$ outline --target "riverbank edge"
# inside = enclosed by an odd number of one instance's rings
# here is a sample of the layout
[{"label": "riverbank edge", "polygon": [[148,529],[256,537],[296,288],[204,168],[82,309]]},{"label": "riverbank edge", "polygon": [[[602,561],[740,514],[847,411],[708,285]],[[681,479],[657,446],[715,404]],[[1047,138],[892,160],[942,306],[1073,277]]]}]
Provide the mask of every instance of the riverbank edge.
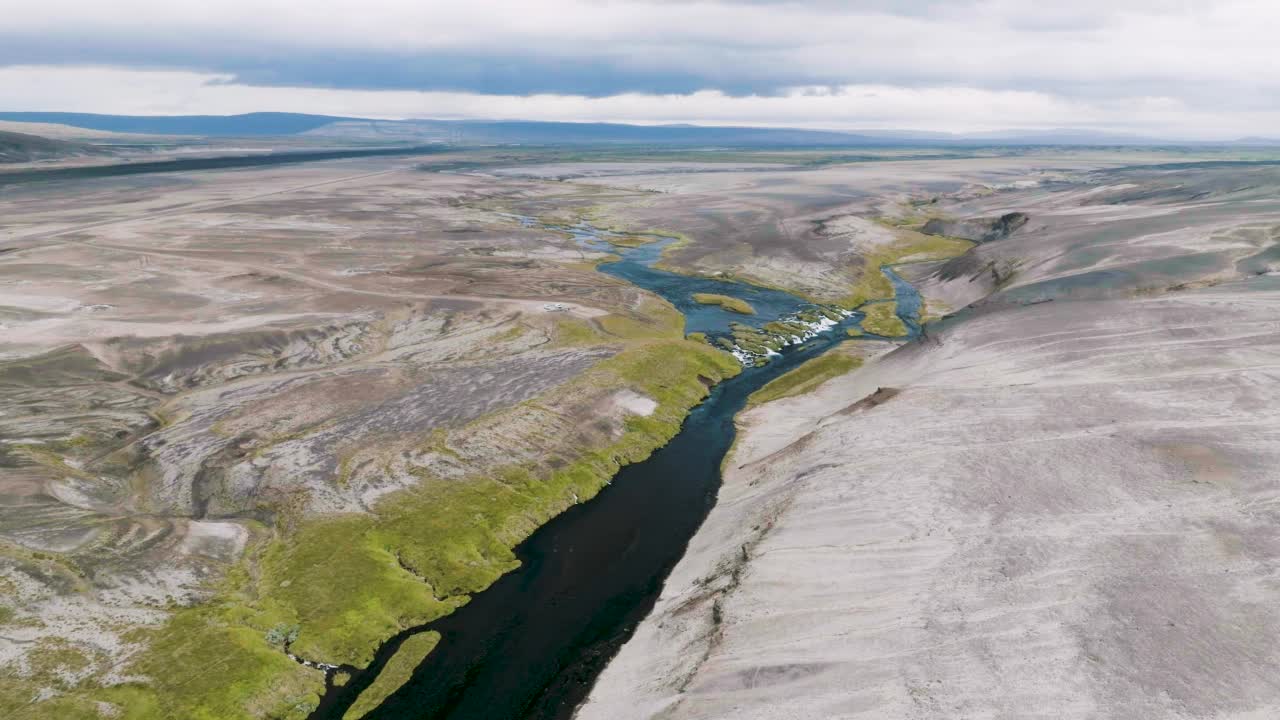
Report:
[{"label": "riverbank edge", "polygon": [[[632,693],[633,687],[616,682],[619,676],[634,679],[641,670],[630,663],[652,659],[644,650],[634,651],[619,664],[620,655],[613,658],[574,717],[585,719],[660,717],[679,703],[703,662],[720,643],[724,600],[735,592],[751,558],[789,506],[793,497],[784,478],[751,479],[754,466],[804,443],[807,432],[798,432],[791,425],[797,406],[822,407],[825,412],[849,401],[873,396],[878,392],[868,385],[883,358],[908,344],[901,341],[862,342],[854,339],[841,344],[857,343],[868,350],[857,367],[829,378],[806,391],[745,407],[734,416],[735,438],[721,462],[721,479],[717,500],[664,585],[663,595],[628,642],[654,648],[653,656],[662,655],[668,668],[642,693]],[[770,445],[768,436],[780,432],[794,441],[768,453],[759,446]],[[839,401],[825,397],[818,391],[833,380],[838,384]],[[791,372],[841,350],[839,345]],[[625,696],[626,712],[616,703]],[[850,395],[849,388],[861,388]],[[783,431],[775,427],[782,420]]]}]

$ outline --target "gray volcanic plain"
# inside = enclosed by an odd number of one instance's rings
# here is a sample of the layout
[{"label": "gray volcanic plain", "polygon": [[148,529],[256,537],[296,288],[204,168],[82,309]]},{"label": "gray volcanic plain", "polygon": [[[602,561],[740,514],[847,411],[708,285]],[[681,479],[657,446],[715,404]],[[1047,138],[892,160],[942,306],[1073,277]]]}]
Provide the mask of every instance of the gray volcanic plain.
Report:
[{"label": "gray volcanic plain", "polygon": [[1104,169],[1064,175],[1047,182],[938,194],[929,210],[957,222],[991,222],[1014,211],[1030,216],[1026,226],[947,262],[906,266],[902,270],[929,299],[960,310],[912,342],[806,394],[751,409],[738,418],[743,431],[727,465],[719,501],[667,584],[659,604],[601,678],[578,718],[1271,718],[1279,714],[1280,543],[1280,168],[1273,164],[1207,163]]}]

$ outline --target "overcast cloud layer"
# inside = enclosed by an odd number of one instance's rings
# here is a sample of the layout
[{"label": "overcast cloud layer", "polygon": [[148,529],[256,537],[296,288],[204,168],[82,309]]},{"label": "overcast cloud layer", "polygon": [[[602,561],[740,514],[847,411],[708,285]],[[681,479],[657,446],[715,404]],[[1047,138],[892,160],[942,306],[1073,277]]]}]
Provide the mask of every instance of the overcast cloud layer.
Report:
[{"label": "overcast cloud layer", "polygon": [[273,0],[161,1],[0,0],[0,109],[136,113],[217,113],[282,110],[388,117],[515,117],[535,119],[763,124],[842,128],[909,128],[966,132],[983,129],[1080,127],[1195,137],[1280,134],[1280,2],[1270,0],[1090,0],[1054,4],[1021,0],[850,0],[683,2],[671,0],[471,0],[467,2],[424,0]]}]

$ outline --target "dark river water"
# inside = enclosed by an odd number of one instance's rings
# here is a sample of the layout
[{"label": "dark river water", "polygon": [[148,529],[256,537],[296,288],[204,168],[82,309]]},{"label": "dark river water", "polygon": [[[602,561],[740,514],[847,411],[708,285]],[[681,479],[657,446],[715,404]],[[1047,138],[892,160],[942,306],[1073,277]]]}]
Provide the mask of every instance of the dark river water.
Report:
[{"label": "dark river water", "polygon": [[[340,688],[330,688],[313,719],[339,718],[371,682],[407,636],[431,629],[443,638],[404,686],[366,717],[390,720],[449,718],[453,720],[568,719],[587,695],[594,680],[656,602],[665,579],[715,502],[722,459],[735,438],[734,415],[745,406],[747,396],[773,379],[840,343],[862,316],[854,315],[828,330],[713,388],[708,398],[690,413],[677,436],[647,459],[623,468],[593,500],[573,507],[544,525],[514,550],[522,564],[450,616],[391,638],[377,653],[375,661]],[[577,225],[571,230],[583,246],[618,253],[622,260],[600,266],[600,270],[656,292],[687,314],[688,330],[723,333],[731,319],[761,324],[810,305],[791,294],[732,282],[673,274],[652,267],[669,237],[635,249],[607,245],[608,233]],[[691,301],[694,292],[714,292],[748,300],[759,315],[741,316]],[[884,270],[899,291],[899,312],[915,334],[919,301],[914,289],[889,269]]]}]

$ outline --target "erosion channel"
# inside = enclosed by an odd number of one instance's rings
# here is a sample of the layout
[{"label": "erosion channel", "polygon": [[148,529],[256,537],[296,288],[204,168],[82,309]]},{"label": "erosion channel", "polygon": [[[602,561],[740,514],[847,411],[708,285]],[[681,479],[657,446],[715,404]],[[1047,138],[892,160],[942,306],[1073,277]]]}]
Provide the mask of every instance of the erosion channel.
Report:
[{"label": "erosion channel", "polygon": [[[743,373],[714,387],[705,401],[690,413],[676,437],[645,460],[623,468],[593,500],[575,506],[544,525],[514,550],[521,564],[453,614],[396,635],[382,645],[368,668],[341,668],[351,676],[342,686],[331,684],[312,720],[342,719],[364,689],[370,686],[407,638],[431,630],[442,638],[403,686],[364,717],[384,719],[435,718],[464,719],[569,718],[603,668],[654,605],[664,581],[715,502],[722,461],[735,436],[734,417],[755,390],[849,338],[846,331],[859,326],[863,314],[816,306],[788,293],[727,280],[680,275],[656,268],[663,249],[675,239],[651,235],[639,248],[610,243],[619,236],[586,224],[567,226],[542,225],[530,218],[512,216],[515,221],[571,234],[584,249],[609,252],[620,259],[600,264],[599,269],[662,296],[686,315],[686,332],[700,332],[727,348],[742,334],[780,320],[807,331],[784,338],[782,347],[761,352],[733,346],[745,366]],[[909,284],[884,267],[898,294],[897,312],[913,337],[918,331],[919,298]],[[694,302],[694,293],[711,293],[742,299],[755,308],[752,316]]]}]

